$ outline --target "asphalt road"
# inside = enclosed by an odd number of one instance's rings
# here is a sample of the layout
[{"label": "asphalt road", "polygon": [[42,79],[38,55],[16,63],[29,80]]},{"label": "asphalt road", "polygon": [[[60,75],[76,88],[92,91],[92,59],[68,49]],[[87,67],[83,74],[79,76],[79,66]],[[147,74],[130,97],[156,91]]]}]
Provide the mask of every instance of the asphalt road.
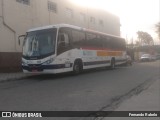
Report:
[{"label": "asphalt road", "polygon": [[160,73],[160,60],[155,62],[143,63],[135,63],[130,67],[119,67],[114,70],[97,69],[95,70],[87,71],[77,76],[73,76],[69,74],[49,75],[44,75],[33,77],[27,78],[27,79],[10,82],[4,83],[0,83],[0,111],[87,111],[92,110],[90,111],[109,110],[114,110],[116,106],[115,104],[117,100],[119,105],[122,101],[133,94],[137,94],[137,91],[140,92],[148,85],[158,78]]}]

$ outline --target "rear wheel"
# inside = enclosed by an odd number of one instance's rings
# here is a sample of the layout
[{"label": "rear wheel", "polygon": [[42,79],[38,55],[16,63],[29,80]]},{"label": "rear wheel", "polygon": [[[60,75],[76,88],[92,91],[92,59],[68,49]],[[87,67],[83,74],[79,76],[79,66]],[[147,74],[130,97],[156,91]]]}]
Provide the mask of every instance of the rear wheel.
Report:
[{"label": "rear wheel", "polygon": [[112,59],[111,62],[110,68],[111,70],[115,69],[115,59]]},{"label": "rear wheel", "polygon": [[81,73],[83,69],[83,66],[81,61],[75,61],[73,68],[73,73],[76,75]]}]

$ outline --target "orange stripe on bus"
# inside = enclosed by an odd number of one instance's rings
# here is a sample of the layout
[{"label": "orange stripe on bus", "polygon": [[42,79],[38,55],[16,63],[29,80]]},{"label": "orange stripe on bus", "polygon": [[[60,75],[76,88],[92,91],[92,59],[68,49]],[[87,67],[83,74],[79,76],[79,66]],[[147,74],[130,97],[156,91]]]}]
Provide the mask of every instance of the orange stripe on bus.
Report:
[{"label": "orange stripe on bus", "polygon": [[120,51],[97,51],[97,56],[122,56],[122,52]]}]

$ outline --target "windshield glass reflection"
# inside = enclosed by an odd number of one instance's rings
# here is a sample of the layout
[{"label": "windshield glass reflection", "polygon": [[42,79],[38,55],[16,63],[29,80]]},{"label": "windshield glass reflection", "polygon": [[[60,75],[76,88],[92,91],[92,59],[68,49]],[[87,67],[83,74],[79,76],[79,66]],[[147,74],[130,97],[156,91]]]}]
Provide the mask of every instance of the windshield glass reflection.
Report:
[{"label": "windshield glass reflection", "polygon": [[55,48],[56,38],[56,34],[57,30],[55,29],[52,29],[48,30],[43,30],[32,32],[30,32],[28,33],[26,38],[24,42],[23,49],[23,56],[28,57],[36,57],[53,54],[55,53]]}]

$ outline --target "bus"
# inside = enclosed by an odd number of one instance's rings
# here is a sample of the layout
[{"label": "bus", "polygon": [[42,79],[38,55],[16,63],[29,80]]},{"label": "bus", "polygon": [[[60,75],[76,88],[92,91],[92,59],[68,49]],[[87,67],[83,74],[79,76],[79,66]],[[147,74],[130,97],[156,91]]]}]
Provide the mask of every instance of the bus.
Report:
[{"label": "bus", "polygon": [[[54,73],[52,74],[67,72],[71,72],[78,74],[84,70],[87,69],[102,67],[109,67],[112,69],[114,69],[116,65],[124,64],[127,61],[126,56],[126,48],[125,39],[115,36],[83,28],[76,26],[65,24],[56,24],[58,25],[53,25],[42,27],[31,29],[26,32],[23,43],[22,62],[22,68],[24,73]],[[19,36],[19,39],[23,36]]]}]

